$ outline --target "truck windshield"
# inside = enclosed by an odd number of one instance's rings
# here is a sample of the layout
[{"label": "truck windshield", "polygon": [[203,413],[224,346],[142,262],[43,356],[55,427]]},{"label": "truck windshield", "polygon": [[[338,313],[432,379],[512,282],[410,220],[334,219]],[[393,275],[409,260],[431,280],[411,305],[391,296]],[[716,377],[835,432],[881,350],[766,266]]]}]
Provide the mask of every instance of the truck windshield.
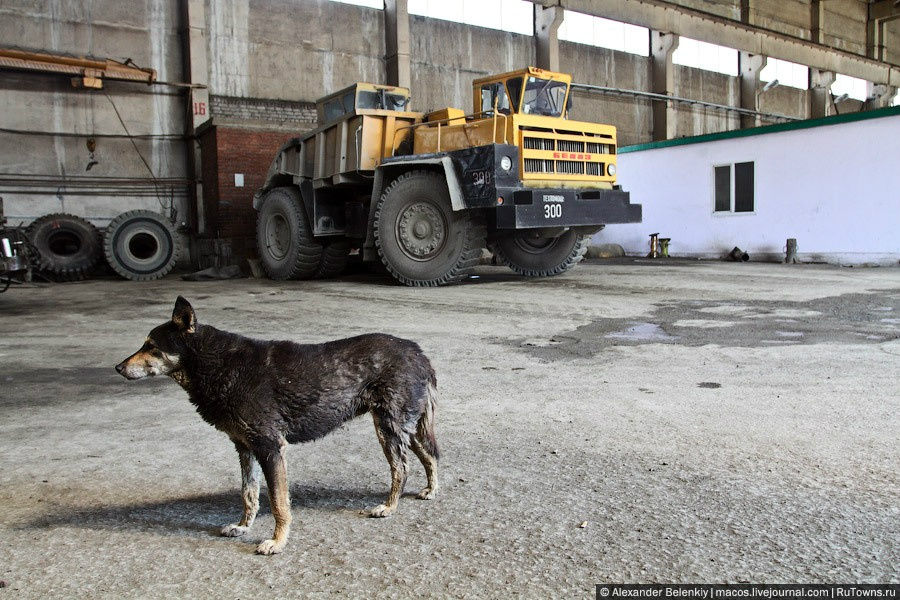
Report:
[{"label": "truck windshield", "polygon": [[532,77],[528,77],[526,81],[523,102],[522,112],[526,114],[534,114],[555,117],[560,117],[563,112],[567,86],[566,82]]},{"label": "truck windshield", "polygon": [[357,108],[362,109],[379,109],[395,111],[404,111],[410,99],[406,96],[381,90],[373,91],[364,90],[359,92],[357,100]]}]

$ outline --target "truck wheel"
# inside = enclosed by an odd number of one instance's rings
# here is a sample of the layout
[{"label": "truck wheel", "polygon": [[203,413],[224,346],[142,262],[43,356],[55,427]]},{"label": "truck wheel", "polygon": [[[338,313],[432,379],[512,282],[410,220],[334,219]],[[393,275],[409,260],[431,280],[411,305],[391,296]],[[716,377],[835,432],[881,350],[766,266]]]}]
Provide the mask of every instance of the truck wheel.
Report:
[{"label": "truck wheel", "polygon": [[410,286],[440,286],[461,280],[477,265],[484,243],[486,230],[482,217],[470,211],[452,211],[449,192],[444,177],[428,171],[410,171],[395,179],[382,194],[376,206],[374,225],[375,244],[382,262],[396,280]]},{"label": "truck wheel", "polygon": [[121,277],[134,281],[144,281],[160,279],[174,268],[177,258],[177,245],[174,230],[171,223],[163,216],[155,212],[147,210],[134,210],[120,214],[109,223],[104,235],[104,251],[109,264]]},{"label": "truck wheel", "polygon": [[323,246],[314,239],[297,189],[293,187],[278,187],[267,192],[259,208],[257,226],[257,247],[263,267],[270,278],[276,280],[299,279],[307,279],[316,275],[322,258]]},{"label": "truck wheel", "polygon": [[40,269],[66,280],[74,280],[83,279],[99,260],[102,254],[100,233],[93,225],[84,219],[70,214],[56,213],[37,218],[27,229],[27,236],[38,252]]},{"label": "truck wheel", "polygon": [[544,238],[530,235],[528,231],[520,231],[498,238],[489,246],[499,263],[509,267],[518,274],[531,277],[541,277],[557,275],[568,270],[581,261],[586,252],[590,236],[580,235],[570,230],[555,238]]},{"label": "truck wheel", "polygon": [[320,278],[331,278],[336,277],[343,273],[347,265],[350,251],[350,245],[349,241],[342,239],[337,239],[323,246],[322,256],[315,277]]}]

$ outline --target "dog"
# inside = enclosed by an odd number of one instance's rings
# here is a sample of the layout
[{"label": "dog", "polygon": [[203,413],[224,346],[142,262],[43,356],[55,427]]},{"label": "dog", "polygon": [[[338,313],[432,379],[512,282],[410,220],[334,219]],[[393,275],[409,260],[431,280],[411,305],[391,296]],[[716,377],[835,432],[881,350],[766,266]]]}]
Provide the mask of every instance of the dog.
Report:
[{"label": "dog", "polygon": [[428,484],[416,495],[420,499],[433,499],[438,489],[437,469],[439,454],[434,432],[437,378],[430,362],[416,343],[384,334],[370,334],[319,344],[256,340],[197,323],[194,308],[181,295],[176,300],[171,320],[152,329],[141,348],[114,368],[129,380],[167,374],[186,390],[202,419],[228,435],[237,449],[242,475],[243,514],[239,522],[224,526],[220,535],[233,537],[245,534],[254,522],[259,506],[260,476],[264,476],[275,521],[274,536],[258,545],[255,552],[266,556],[284,551],[292,520],[285,460],[286,445],[317,440],[353,418],[371,412],[378,438],[391,469],[391,485],[387,500],[369,512],[371,517],[387,517],[396,510],[407,479],[409,448],[424,465]]}]

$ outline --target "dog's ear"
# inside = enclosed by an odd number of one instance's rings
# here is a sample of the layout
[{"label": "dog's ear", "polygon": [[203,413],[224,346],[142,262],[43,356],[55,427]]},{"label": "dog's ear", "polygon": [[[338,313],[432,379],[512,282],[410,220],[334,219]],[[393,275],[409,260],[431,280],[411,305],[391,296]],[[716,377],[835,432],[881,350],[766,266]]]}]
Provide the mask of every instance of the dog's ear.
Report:
[{"label": "dog's ear", "polygon": [[172,317],[172,321],[177,325],[179,329],[186,333],[194,333],[196,325],[196,318],[193,308],[187,300],[179,295],[176,300]]}]

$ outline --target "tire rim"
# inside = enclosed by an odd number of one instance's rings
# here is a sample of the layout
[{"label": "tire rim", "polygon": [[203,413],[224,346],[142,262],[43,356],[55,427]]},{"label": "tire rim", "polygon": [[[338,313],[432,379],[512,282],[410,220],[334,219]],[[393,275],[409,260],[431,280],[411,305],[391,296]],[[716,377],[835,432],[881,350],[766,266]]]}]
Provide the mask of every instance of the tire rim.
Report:
[{"label": "tire rim", "polygon": [[428,202],[415,202],[408,205],[399,213],[396,224],[396,235],[401,251],[408,257],[417,261],[429,261],[442,251],[446,243],[446,233],[448,225],[443,213],[435,206]]},{"label": "tire rim", "polygon": [[129,261],[139,268],[146,268],[159,261],[161,245],[159,240],[153,231],[141,225],[137,225],[124,233],[121,243],[124,251],[123,255],[127,257]]},{"label": "tire rim", "polygon": [[517,235],[514,239],[515,246],[527,253],[538,255],[546,253],[556,245],[560,238],[547,238],[523,235]]},{"label": "tire rim", "polygon": [[270,255],[276,260],[281,260],[286,257],[290,247],[291,238],[290,225],[283,215],[279,214],[273,214],[268,217],[265,224],[265,233],[266,247]]}]

